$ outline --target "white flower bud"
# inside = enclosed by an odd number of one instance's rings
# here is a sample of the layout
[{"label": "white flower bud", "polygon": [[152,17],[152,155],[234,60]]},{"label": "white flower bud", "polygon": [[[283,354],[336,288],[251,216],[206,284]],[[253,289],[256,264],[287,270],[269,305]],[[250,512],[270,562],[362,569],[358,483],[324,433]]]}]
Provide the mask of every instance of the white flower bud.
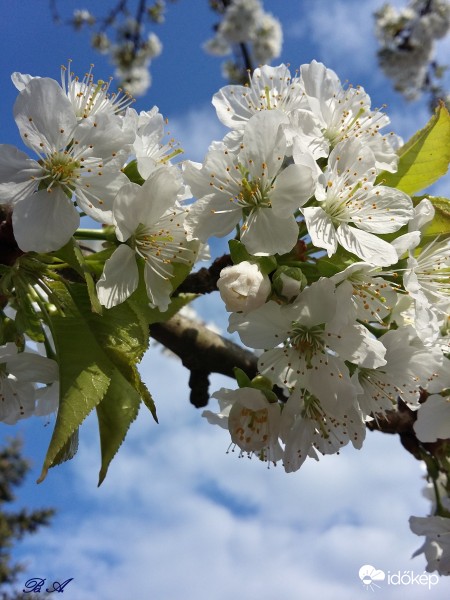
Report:
[{"label": "white flower bud", "polygon": [[301,291],[303,290],[307,283],[306,279],[300,268],[294,267],[282,266],[278,268],[273,277],[273,284],[275,292],[289,301],[298,296]]},{"label": "white flower bud", "polygon": [[221,272],[217,285],[222,299],[226,305],[226,309],[230,312],[248,312],[255,309],[264,304],[271,290],[271,285],[269,277],[261,272],[258,266],[247,261],[244,261],[236,265],[224,268]]}]

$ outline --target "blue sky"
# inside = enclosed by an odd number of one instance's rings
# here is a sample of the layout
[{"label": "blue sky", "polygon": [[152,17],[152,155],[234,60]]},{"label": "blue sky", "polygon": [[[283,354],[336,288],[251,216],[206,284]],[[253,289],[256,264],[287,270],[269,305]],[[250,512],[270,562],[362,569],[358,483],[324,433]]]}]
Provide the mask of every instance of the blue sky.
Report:
[{"label": "blue sky", "polygon": [[[20,493],[20,503],[36,506],[51,505],[59,510],[53,527],[22,543],[18,556],[29,564],[22,582],[32,576],[61,581],[74,577],[64,591],[66,600],[130,600],[143,597],[156,600],[241,599],[248,600],[309,600],[317,597],[336,600],[358,600],[366,593],[357,572],[364,563],[389,572],[424,571],[423,558],[409,559],[422,540],[410,532],[407,521],[410,515],[426,516],[429,506],[421,494],[423,472],[418,462],[405,452],[397,438],[369,432],[362,451],[345,448],[340,455],[305,463],[300,472],[288,475],[279,467],[267,469],[255,460],[239,459],[236,453],[226,454],[228,439],[226,432],[210,426],[188,402],[187,371],[155,345],[141,363],[141,371],[157,403],[159,425],[143,410],[134,424],[101,489],[96,488],[99,453],[95,419],[88,419],[81,431],[80,449],[74,460],[51,471],[42,485],[35,484],[52,429],[45,418],[21,422],[16,427],[0,426],[0,436],[20,434],[25,441],[25,453],[34,463],[33,473]],[[292,70],[314,58],[334,69],[343,81],[364,85],[376,106],[386,104],[395,131],[406,139],[430,118],[424,101],[408,104],[392,91],[391,84],[376,67],[372,14],[383,2],[376,0],[291,0],[284,2],[266,0],[265,8],[283,20],[285,40],[281,61],[291,63]],[[210,142],[223,136],[211,103],[211,97],[225,82],[220,75],[220,59],[205,55],[201,49],[215,20],[205,1],[180,0],[169,8],[166,24],[156,30],[163,43],[163,54],[152,63],[153,84],[146,97],[135,103],[138,110],[149,110],[155,103],[169,120],[169,128],[185,150],[187,159],[201,160]],[[60,68],[70,57],[74,71],[82,75],[94,62],[96,77],[106,79],[113,70],[107,59],[89,50],[88,38],[53,24],[46,0],[23,0],[5,5],[0,23],[1,143],[20,143],[11,111],[17,94],[9,78],[12,71],[59,78]],[[207,298],[195,305],[202,317],[226,331],[226,314],[216,298]],[[447,598],[450,584],[443,579],[432,590],[413,584],[406,589],[410,600]],[[402,586],[385,585],[374,593],[386,600],[401,598]],[[448,39],[437,47],[443,63],[450,54]],[[211,390],[234,383],[224,378],[212,377]],[[77,1],[64,0],[60,5],[80,7]],[[101,4],[90,0],[82,5],[87,8]]]}]

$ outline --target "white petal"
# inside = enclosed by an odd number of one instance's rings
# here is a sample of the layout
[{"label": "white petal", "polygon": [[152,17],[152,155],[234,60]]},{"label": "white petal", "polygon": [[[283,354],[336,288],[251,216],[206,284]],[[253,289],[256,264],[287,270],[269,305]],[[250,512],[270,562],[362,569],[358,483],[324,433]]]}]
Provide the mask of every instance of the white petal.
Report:
[{"label": "white petal", "polygon": [[[167,278],[164,278],[153,269],[151,264],[146,263],[144,272],[144,276],[147,290],[147,294],[151,304],[163,312],[167,310],[170,302],[170,296],[172,292],[172,286],[170,282]],[[173,271],[172,265],[165,265],[165,269]]]},{"label": "white petal", "polygon": [[53,360],[43,356],[29,352],[21,352],[9,358],[6,364],[8,372],[14,375],[18,380],[30,382],[51,383],[58,379],[58,364]]},{"label": "white petal", "polygon": [[115,197],[113,208],[113,215],[117,238],[122,242],[127,240],[133,235],[141,221],[143,207],[142,203],[136,200],[140,192],[140,186],[130,181],[122,186]]},{"label": "white petal", "polygon": [[358,208],[352,216],[352,220],[359,228],[369,232],[378,233],[389,233],[397,231],[411,219],[414,217],[414,210],[412,202],[409,196],[403,192],[399,190],[382,186],[374,186],[364,197],[363,201],[359,200],[358,193],[355,196],[355,204]]},{"label": "white petal", "polygon": [[386,364],[384,357],[386,353],[386,349],[382,343],[373,337],[363,325],[359,324],[350,325],[339,331],[339,336],[330,343],[330,347],[335,351],[345,360],[347,360],[361,367],[372,368],[377,368]]},{"label": "white petal", "polygon": [[243,343],[250,347],[262,349],[276,346],[285,340],[292,320],[291,312],[282,309],[277,303],[271,301],[245,315],[235,313],[230,315],[228,331],[231,333],[237,331],[239,334]]},{"label": "white petal", "polygon": [[287,253],[293,249],[297,242],[299,233],[298,225],[293,215],[287,218],[281,218],[275,215],[271,208],[260,208],[254,210],[246,223],[247,227],[241,235],[241,240],[248,252],[255,255],[264,256]]},{"label": "white petal", "polygon": [[308,199],[312,196],[315,183],[311,169],[306,166],[294,164],[290,165],[279,174],[276,179],[273,190],[270,195],[270,197],[274,213],[278,216],[282,216],[286,217],[290,212],[294,213],[299,208],[305,204]]},{"label": "white petal", "polygon": [[304,289],[298,297],[293,305],[291,305],[292,321],[296,320],[308,328],[314,327],[317,325],[333,322],[337,308],[341,311],[345,308],[336,306],[335,284],[329,279],[323,278]]},{"label": "white petal", "polygon": [[337,248],[337,240],[334,226],[330,218],[322,208],[318,207],[310,207],[302,209],[307,228],[313,244],[317,247],[326,249],[329,257],[335,253]]},{"label": "white petal", "polygon": [[430,395],[420,407],[417,413],[417,419],[413,426],[419,440],[423,442],[434,442],[438,439],[446,439],[450,438],[450,399],[437,395]]},{"label": "white petal", "polygon": [[20,200],[30,195],[37,187],[37,183],[34,178],[41,174],[42,169],[37,161],[29,159],[27,155],[11,145],[1,144],[0,147],[0,203],[4,204]]},{"label": "white petal", "polygon": [[104,169],[101,176],[95,175],[90,177],[82,176],[77,181],[76,197],[77,203],[85,213],[95,220],[103,224],[113,224],[113,202],[121,187],[129,182],[127,176],[118,169],[117,170],[109,166]]},{"label": "white petal", "polygon": [[345,249],[354,254],[363,260],[377,266],[388,266],[396,263],[398,260],[397,252],[393,246],[375,235],[348,225],[344,223],[338,227],[336,234],[339,242]]},{"label": "white petal", "polygon": [[160,167],[149,176],[142,186],[139,196],[139,200],[143,205],[143,209],[141,212],[142,223],[148,225],[156,223],[167,210],[174,206],[177,196],[180,191],[180,180],[176,177],[174,168],[170,167]]},{"label": "white petal", "polygon": [[356,395],[356,390],[351,381],[348,369],[343,360],[334,356],[328,354],[325,361],[324,355],[318,354],[311,361],[313,368],[306,371],[304,386],[315,396],[319,399],[326,412],[330,413],[339,419],[345,414],[348,407],[351,406]]},{"label": "white petal", "polygon": [[14,116],[25,144],[31,147],[38,147],[42,142],[46,150],[61,149],[68,145],[70,141],[77,122],[72,105],[62,89],[55,80],[47,78],[33,78],[20,93],[14,105]]},{"label": "white petal", "polygon": [[19,72],[15,72],[11,74],[11,79],[16,88],[20,91],[22,91],[34,77],[28,74],[23,74]]},{"label": "white petal", "polygon": [[42,190],[34,193],[15,204],[12,218],[14,235],[19,246],[23,251],[48,252],[57,250],[66,244],[79,226],[80,216],[70,199],[59,189],[54,189],[49,192]]},{"label": "white petal", "polygon": [[286,140],[281,125],[288,122],[286,115],[278,110],[271,110],[258,112],[247,122],[243,138],[243,149],[239,155],[239,161],[249,168],[253,177],[260,177],[261,170],[267,170],[271,177],[275,176],[281,168],[286,149]]},{"label": "white petal", "polygon": [[97,283],[97,292],[100,303],[108,309],[123,302],[136,290],[139,280],[139,275],[134,252],[130,247],[125,244],[121,244],[114,252],[112,256],[106,261],[102,275],[100,279]]},{"label": "white petal", "polygon": [[185,221],[185,228],[191,240],[197,238],[206,243],[211,236],[223,237],[232,231],[240,220],[242,215],[242,211],[240,207],[232,202],[224,195],[213,194],[203,197],[190,206],[190,209]]}]

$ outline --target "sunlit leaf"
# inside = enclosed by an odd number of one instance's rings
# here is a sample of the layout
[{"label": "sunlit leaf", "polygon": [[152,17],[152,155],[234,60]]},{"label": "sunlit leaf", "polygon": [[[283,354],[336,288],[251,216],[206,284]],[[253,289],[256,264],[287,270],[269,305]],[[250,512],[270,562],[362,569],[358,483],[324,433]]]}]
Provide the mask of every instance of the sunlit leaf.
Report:
[{"label": "sunlit leaf", "polygon": [[450,115],[445,106],[441,105],[424,128],[418,131],[399,151],[400,158],[397,173],[382,172],[377,179],[378,183],[399,189],[410,195],[420,192],[435,182],[447,172],[450,159]]}]

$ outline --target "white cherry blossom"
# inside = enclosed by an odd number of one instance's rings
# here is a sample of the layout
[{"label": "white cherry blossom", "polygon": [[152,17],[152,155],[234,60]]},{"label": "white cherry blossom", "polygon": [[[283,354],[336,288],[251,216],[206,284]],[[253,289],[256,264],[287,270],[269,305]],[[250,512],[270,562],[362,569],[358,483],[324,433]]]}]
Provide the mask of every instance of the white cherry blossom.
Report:
[{"label": "white cherry blossom", "polygon": [[0,145],[0,202],[13,204],[13,227],[18,246],[25,251],[47,252],[58,249],[66,243],[79,225],[79,214],[72,201],[75,197],[78,206],[91,217],[104,223],[111,223],[113,199],[119,188],[128,180],[120,170],[127,156],[120,155],[129,138],[127,133],[123,132],[114,117],[101,113],[94,118],[89,116],[79,122],[73,111],[72,104],[56,81],[46,78],[32,78],[20,93],[14,107],[15,119],[24,143],[38,154],[37,160],[30,159],[25,153],[11,146]]},{"label": "white cherry blossom", "polygon": [[228,428],[231,436],[232,443],[237,445],[241,451],[250,454],[255,454],[262,460],[274,463],[282,457],[282,450],[278,440],[280,421],[280,405],[276,402],[269,402],[262,391],[254,388],[246,387],[233,390],[222,388],[211,396],[217,398],[220,406],[220,413],[216,414],[208,410],[201,413],[210,423],[219,425],[224,428]]},{"label": "white cherry blossom", "polygon": [[14,424],[18,420],[26,418],[34,414],[36,398],[36,383],[50,384],[58,380],[58,367],[56,362],[41,355],[29,352],[18,352],[18,347],[13,343],[9,342],[0,347],[0,421],[9,424]]},{"label": "white cherry blossom", "polygon": [[237,331],[245,345],[259,349],[267,349],[258,360],[258,369],[273,382],[289,389],[303,388],[318,399],[326,412],[336,417],[342,416],[353,402],[356,394],[346,361],[362,366],[379,367],[385,364],[383,344],[371,337],[366,328],[355,322],[348,322],[347,311],[351,309],[350,292],[345,302],[342,296],[338,305],[334,284],[329,279],[322,279],[301,292],[294,304],[281,306],[272,301],[246,315],[231,314],[228,332]]},{"label": "white cherry blossom", "polygon": [[220,144],[214,145],[210,150],[202,166],[189,162],[185,164],[184,176],[197,200],[192,207],[186,221],[186,226],[190,236],[205,242],[213,235],[220,237],[228,235],[241,220],[241,240],[249,252],[255,255],[270,255],[289,252],[296,244],[298,237],[298,227],[295,216],[296,210],[306,202],[313,193],[315,178],[313,170],[307,165],[290,165],[283,169],[286,144],[281,125],[285,118],[281,112],[273,110],[256,114],[248,121],[244,134],[242,148],[237,156]]},{"label": "white cherry blossom", "polygon": [[364,322],[369,323],[373,322],[380,323],[390,314],[397,302],[398,295],[397,290],[399,286],[392,283],[383,278],[383,273],[380,267],[375,267],[370,264],[362,262],[357,262],[329,278],[335,283],[339,290],[350,288],[352,292],[352,302],[355,307],[355,314],[357,318]]},{"label": "white cherry blossom", "polygon": [[379,131],[391,122],[385,114],[377,110],[371,110],[371,101],[367,93],[360,87],[344,89],[336,73],[319,62],[314,60],[309,64],[302,65],[300,69],[300,81],[305,103],[313,115],[322,133],[321,137],[328,143],[330,151],[342,140],[356,138],[365,145],[370,147],[375,157],[376,168],[395,172],[397,168],[398,158],[396,151],[399,141],[394,135],[383,136]]},{"label": "white cherry blossom", "polygon": [[340,419],[325,413],[318,399],[304,391],[292,394],[283,408],[280,427],[280,436],[285,445],[283,463],[286,472],[292,472],[299,469],[307,457],[319,460],[317,452],[324,454],[331,454],[337,452],[350,441],[356,449],[361,449],[364,440],[366,428],[360,411],[357,406],[353,404],[349,406]]},{"label": "white cherry blossom", "polygon": [[339,143],[331,153],[325,171],[318,181],[315,197],[319,206],[309,206],[302,209],[310,236],[314,245],[327,251],[328,256],[332,256],[340,245],[366,262],[379,266],[387,266],[396,263],[398,258],[395,248],[376,234],[395,233],[414,216],[412,201],[409,196],[397,189],[374,184],[376,173],[374,155],[368,146],[363,146],[357,139],[353,138]]},{"label": "white cherry blossom", "polygon": [[391,330],[381,336],[380,341],[386,349],[386,364],[376,368],[367,368],[361,367],[356,370],[352,377],[355,386],[360,386],[358,394],[358,402],[365,416],[375,415],[382,415],[395,407],[399,397],[413,410],[418,410],[421,389],[426,389],[430,381],[434,379],[443,359],[440,349],[427,347],[421,342],[412,326],[404,326],[396,330]]},{"label": "white cherry blossom", "polygon": [[109,308],[125,301],[137,288],[139,281],[139,270],[137,262],[139,256],[144,262],[144,279],[150,304],[163,311],[167,310],[172,292],[171,279],[174,275],[173,262],[189,264],[193,263],[195,256],[192,245],[188,245],[183,225],[187,210],[178,205],[177,198],[180,188],[179,178],[173,167],[162,167],[152,173],[142,186],[129,182],[121,188],[114,201],[113,214],[117,239],[122,242],[106,262],[103,273],[97,284],[97,291],[100,303]]},{"label": "white cherry blossom", "polygon": [[234,85],[229,85],[222,88],[213,96],[212,102],[216,110],[219,120],[226,126],[242,133],[248,120],[255,114],[261,111],[276,109],[287,114],[294,110],[305,106],[298,80],[292,77],[288,67],[282,64],[276,67],[265,65],[254,70],[248,86]]}]

